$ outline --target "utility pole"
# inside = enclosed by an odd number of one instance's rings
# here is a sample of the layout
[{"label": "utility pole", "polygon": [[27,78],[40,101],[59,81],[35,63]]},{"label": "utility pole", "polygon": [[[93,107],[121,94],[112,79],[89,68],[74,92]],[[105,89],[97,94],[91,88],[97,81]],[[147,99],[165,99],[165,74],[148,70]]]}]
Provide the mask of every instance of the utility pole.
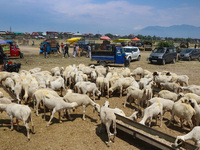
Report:
[{"label": "utility pole", "polygon": [[11,31],[11,25],[10,27],[10,33]]}]

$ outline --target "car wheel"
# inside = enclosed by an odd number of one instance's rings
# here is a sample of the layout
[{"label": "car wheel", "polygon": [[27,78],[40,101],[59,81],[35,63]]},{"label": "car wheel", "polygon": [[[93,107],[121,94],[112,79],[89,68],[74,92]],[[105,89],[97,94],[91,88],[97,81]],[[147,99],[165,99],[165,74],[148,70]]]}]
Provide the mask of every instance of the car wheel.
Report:
[{"label": "car wheel", "polygon": [[138,56],[137,61],[140,61],[140,56]]},{"label": "car wheel", "polygon": [[100,60],[99,65],[102,65],[104,67],[107,65],[105,61],[101,61]]},{"label": "car wheel", "polygon": [[176,59],[174,57],[173,62],[174,65],[176,63]]},{"label": "car wheel", "polygon": [[165,66],[166,62],[163,58],[162,63],[163,66],[164,64]]},{"label": "car wheel", "polygon": [[124,64],[125,67],[129,67],[130,65],[130,61],[128,60],[126,60]]},{"label": "car wheel", "polygon": [[131,57],[128,58],[129,62],[131,62]]},{"label": "car wheel", "polygon": [[188,61],[191,61],[191,57],[190,58],[189,56]]},{"label": "car wheel", "polygon": [[198,58],[198,59],[200,63],[200,55]]}]

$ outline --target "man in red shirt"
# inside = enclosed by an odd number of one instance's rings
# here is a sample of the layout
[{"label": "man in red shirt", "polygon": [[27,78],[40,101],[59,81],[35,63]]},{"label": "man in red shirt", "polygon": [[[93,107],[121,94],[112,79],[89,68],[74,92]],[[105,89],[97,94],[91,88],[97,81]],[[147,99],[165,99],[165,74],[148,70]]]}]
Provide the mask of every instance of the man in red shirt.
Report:
[{"label": "man in red shirt", "polygon": [[64,55],[64,44],[62,42],[61,45],[62,52]]}]

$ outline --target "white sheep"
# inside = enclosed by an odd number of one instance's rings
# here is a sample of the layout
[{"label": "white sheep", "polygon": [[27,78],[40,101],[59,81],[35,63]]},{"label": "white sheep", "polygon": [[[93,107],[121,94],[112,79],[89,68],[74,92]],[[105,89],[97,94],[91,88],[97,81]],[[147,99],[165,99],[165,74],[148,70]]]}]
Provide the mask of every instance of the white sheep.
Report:
[{"label": "white sheep", "polygon": [[[117,134],[116,125],[116,117],[114,113],[113,109],[107,108],[109,107],[109,103],[107,100],[102,108],[101,106],[100,114],[101,124],[100,130],[99,130],[101,133],[102,125],[105,124],[107,133],[108,135],[108,142],[106,142],[107,146],[109,146],[109,144],[111,141],[111,136],[115,136],[113,138],[113,142],[114,142],[116,134]],[[114,133],[111,133],[110,130],[110,126],[113,125]]]},{"label": "white sheep", "polygon": [[15,84],[13,80],[11,79],[13,78],[8,77],[8,79],[7,77],[5,81],[5,85],[8,89],[9,88],[10,91],[14,91],[14,88]]},{"label": "white sheep", "polygon": [[20,81],[16,81],[16,83],[14,87],[14,92],[18,101],[19,104],[21,101],[20,97],[21,95],[22,90],[22,86]]},{"label": "white sheep", "polygon": [[186,87],[181,87],[182,90],[185,91],[193,93],[200,96],[200,86],[195,85],[191,85]]},{"label": "white sheep", "polygon": [[194,109],[196,113],[195,112],[195,116],[196,126],[199,126],[200,122],[200,108],[195,99],[189,99],[189,101],[188,99],[186,103],[189,103]]},{"label": "white sheep", "polygon": [[32,127],[32,133],[36,132],[35,131],[34,126],[32,119],[31,109],[27,106],[13,103],[9,104],[0,104],[0,110],[6,111],[6,112],[9,116],[11,120],[11,132],[13,129],[13,119],[15,116],[17,124],[17,129],[19,129],[19,125],[18,120],[22,120],[26,128],[27,132],[27,137],[29,141],[30,139],[29,132],[29,128],[28,124],[30,120]]},{"label": "white sheep", "polygon": [[97,76],[96,70],[95,72],[94,69],[91,73],[91,80],[92,82],[96,82]]},{"label": "white sheep", "polygon": [[11,76],[11,73],[4,71],[2,72],[0,72],[0,82],[2,85],[2,80],[3,82],[6,78]]},{"label": "white sheep", "polygon": [[177,75],[177,78],[176,83],[179,83],[182,87],[185,83],[186,86],[188,86],[189,77],[186,75]]},{"label": "white sheep", "polygon": [[174,118],[175,115],[180,118],[181,122],[181,127],[183,127],[183,120],[186,120],[190,126],[191,129],[193,127],[192,118],[195,114],[195,110],[189,105],[191,104],[187,104],[184,102],[188,100],[185,98],[183,98],[179,100],[180,101],[175,102],[172,108],[172,115],[170,120],[167,126],[169,126]]},{"label": "white sheep", "polygon": [[141,78],[139,82],[138,82],[140,89],[142,89],[146,88],[146,86],[154,79],[150,78]]},{"label": "white sheep", "polygon": [[163,115],[164,115],[166,111],[172,112],[172,107],[173,109],[174,102],[168,99],[161,98],[155,97],[151,99],[147,102],[150,104],[150,105],[156,102],[158,102],[162,103],[163,107]]},{"label": "white sheep", "polygon": [[95,83],[89,82],[83,82],[83,83],[79,85],[80,92],[83,94],[85,94],[89,93],[90,96],[92,92],[93,95],[93,99],[95,102],[95,95],[97,95],[100,100],[101,93],[98,89]]},{"label": "white sheep", "polygon": [[34,105],[34,109],[36,112],[36,116],[39,116],[38,112],[38,108],[41,101],[42,101],[43,95],[45,95],[45,93],[50,93],[50,94],[55,96],[58,97],[60,96],[56,93],[58,92],[56,92],[51,89],[39,89],[37,90],[36,90],[32,96],[33,103]]},{"label": "white sheep", "polygon": [[37,67],[32,69],[31,69],[28,71],[32,74],[37,73],[41,71],[41,68]]},{"label": "white sheep", "polygon": [[[61,119],[60,111],[67,109],[70,109],[78,106],[78,104],[76,102],[68,103],[64,101],[62,97],[57,97],[52,95],[48,93],[45,93],[45,95],[43,95],[43,105],[45,106],[51,110],[52,110],[51,116],[49,122],[48,121],[47,126],[49,126],[51,122],[51,121],[53,118],[55,113],[58,112],[59,114],[59,120],[60,124],[62,122]],[[45,112],[46,114],[46,110],[44,106],[44,120],[46,115]]]},{"label": "white sheep", "polygon": [[178,93],[180,92],[181,88],[178,84],[174,83],[167,82],[165,83],[160,83],[161,89],[168,90],[173,92]]},{"label": "white sheep", "polygon": [[144,110],[144,115],[142,119],[139,123],[143,124],[144,126],[147,120],[149,120],[149,127],[150,127],[152,120],[153,117],[156,117],[156,123],[157,125],[157,120],[159,113],[160,115],[160,120],[161,122],[160,127],[162,126],[163,112],[163,107],[162,103],[158,102],[154,103],[148,107]]},{"label": "white sheep", "polygon": [[139,67],[136,68],[136,70],[135,68],[131,74],[131,76],[134,76],[135,80],[138,74],[140,77],[140,79],[144,77],[144,72],[143,68]]},{"label": "white sheep", "polygon": [[55,81],[50,82],[50,88],[54,90],[59,90],[60,88],[61,94],[62,96],[62,92],[63,88],[65,92],[66,92],[64,80],[62,77],[58,77]]},{"label": "white sheep", "polygon": [[199,135],[200,131],[200,126],[197,126],[195,127],[188,133],[182,136],[177,136],[175,142],[174,141],[174,146],[177,147],[182,144],[184,144],[182,143],[188,140],[192,140],[194,141],[196,146],[199,148],[200,140],[200,133]]},{"label": "white sheep", "polygon": [[[88,105],[92,105],[94,107],[94,111],[95,109],[99,114],[100,110],[100,105],[96,103],[89,98],[90,97],[84,94],[72,93],[67,93],[63,98],[65,101],[70,103],[75,102],[79,105],[77,106],[82,106],[83,108],[83,120],[85,120],[85,116],[86,108]],[[68,112],[69,118],[71,118],[70,114]]]},{"label": "white sheep", "polygon": [[130,86],[125,90],[127,91],[127,95],[124,103],[124,107],[126,107],[126,104],[128,100],[130,104],[133,100],[133,99],[136,100],[137,100],[138,108],[139,109],[141,107],[143,107],[143,105],[145,102],[147,95],[146,90],[141,90],[137,88]]},{"label": "white sheep", "polygon": [[9,99],[10,98],[5,97],[1,97],[3,98],[0,98],[0,104],[9,104],[13,102]]},{"label": "white sheep", "polygon": [[188,99],[195,99],[198,104],[200,104],[200,96],[196,94],[192,93],[188,93],[184,94],[183,93],[179,93],[178,97],[181,98],[182,97],[186,97]]},{"label": "white sheep", "polygon": [[125,78],[121,78],[116,81],[114,85],[109,88],[109,94],[111,95],[115,90],[119,89],[120,93],[120,97],[122,97],[123,88],[124,89],[125,89],[129,87],[131,83],[135,80],[133,77],[127,77]]},{"label": "white sheep", "polygon": [[178,99],[178,94],[175,93],[167,90],[162,90],[158,93],[158,97],[166,99],[169,99],[173,101],[177,101]]}]

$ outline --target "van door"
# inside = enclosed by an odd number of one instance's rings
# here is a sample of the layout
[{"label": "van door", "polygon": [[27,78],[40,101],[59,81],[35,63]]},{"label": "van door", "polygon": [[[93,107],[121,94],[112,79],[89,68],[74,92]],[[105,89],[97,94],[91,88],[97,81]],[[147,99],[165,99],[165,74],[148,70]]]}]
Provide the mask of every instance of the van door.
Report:
[{"label": "van door", "polygon": [[115,63],[118,64],[123,64],[125,61],[125,55],[122,51],[122,48],[120,47],[116,47],[115,52]]}]

